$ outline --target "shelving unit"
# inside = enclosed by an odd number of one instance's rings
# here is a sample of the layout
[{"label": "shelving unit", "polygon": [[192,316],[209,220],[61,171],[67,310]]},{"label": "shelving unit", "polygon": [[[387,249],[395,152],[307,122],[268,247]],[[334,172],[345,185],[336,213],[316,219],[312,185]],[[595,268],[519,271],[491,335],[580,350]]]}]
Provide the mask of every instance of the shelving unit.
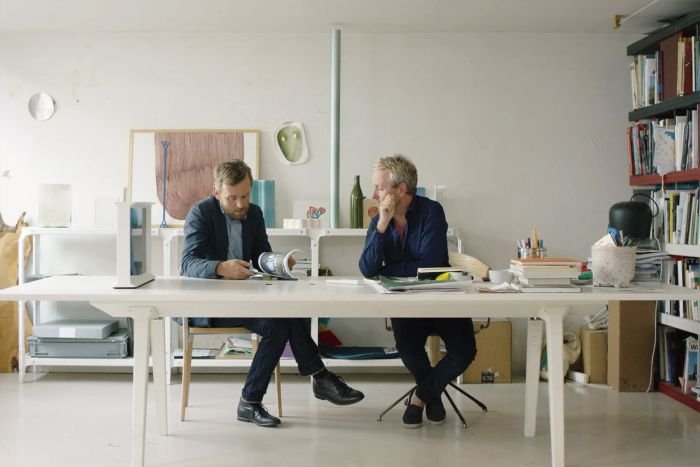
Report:
[{"label": "shelving unit", "polygon": [[[58,228],[39,228],[27,227],[22,229],[18,242],[18,284],[26,283],[30,276],[40,274],[40,257],[39,250],[42,236],[75,237],[85,237],[89,238],[102,237],[116,237],[116,231],[107,229],[80,229]],[[24,381],[27,368],[32,367],[35,371],[39,366],[52,367],[69,367],[73,366],[80,367],[92,366],[117,367],[133,367],[133,359],[129,358],[121,359],[107,359],[99,358],[95,359],[61,358],[31,357],[25,346],[25,337],[24,315],[26,306],[30,304],[32,315],[32,322],[37,324],[40,314],[40,302],[27,303],[21,300],[18,304],[18,344],[19,376],[20,382]],[[31,270],[27,272],[27,265],[22,253],[25,249],[26,242],[31,238],[33,242],[33,247],[31,251]]]},{"label": "shelving unit", "polygon": [[[19,239],[19,251],[23,251],[25,243],[31,239],[34,243],[29,266],[22,255],[18,255],[19,283],[26,283],[30,276],[41,273],[40,249],[41,238],[46,236],[75,237],[85,239],[105,238],[114,237],[116,242],[116,230],[109,229],[49,228],[28,227],[23,229]],[[25,346],[23,313],[25,308],[25,302],[19,302],[19,371],[20,381],[24,381],[27,368],[52,367],[130,368],[134,365],[132,358],[116,359],[94,358],[60,358],[30,357]],[[363,241],[366,235],[366,229],[351,229],[347,228],[335,229],[324,228],[312,229],[289,229],[274,228],[266,230],[270,238],[300,238],[308,241],[314,275],[318,274],[320,253],[323,238],[340,237],[355,238],[359,241]],[[180,249],[180,242],[183,236],[183,228],[152,228],[151,236],[162,240],[163,275],[179,275]],[[383,369],[390,371],[405,371],[400,359],[356,360],[324,359],[324,363],[330,368],[361,368],[364,372]],[[182,368],[182,360],[173,357],[173,351],[177,341],[174,337],[179,325],[173,323],[165,328],[166,354],[166,367],[167,381],[170,382],[173,368]],[[248,368],[250,361],[245,359],[193,359],[193,368]],[[462,242],[457,230],[450,229],[447,236],[456,250],[462,252]],[[31,304],[33,323],[40,319],[40,301]],[[282,368],[295,368],[296,364],[293,359],[282,359]],[[312,336],[318,336],[318,322],[312,319]]]},{"label": "shelving unit", "polygon": [[[627,56],[644,55],[651,55],[662,49],[661,43],[668,38],[680,33],[684,36],[700,35],[700,10],[688,14],[671,24],[654,32],[627,47]],[[646,119],[662,119],[698,109],[700,104],[700,90],[669,98],[657,104],[633,110],[628,115],[629,122],[634,122]],[[700,180],[700,169],[696,168],[687,170],[668,173],[662,178],[659,174],[631,175],[628,182],[632,186],[648,186],[652,187],[677,183],[686,183],[697,184]],[[667,326],[694,334],[700,338],[700,322],[660,312],[657,315],[657,322],[661,325]],[[700,404],[693,395],[685,395],[673,384],[665,382],[659,382],[658,387],[659,391],[695,409],[700,411]],[[667,253],[676,256],[700,258],[700,246],[668,243],[663,246]],[[664,82],[664,89],[671,89],[676,86],[676,82]],[[664,61],[657,64],[657,72],[663,75],[663,65],[668,63]],[[700,129],[700,125],[695,121],[695,130]]]}]

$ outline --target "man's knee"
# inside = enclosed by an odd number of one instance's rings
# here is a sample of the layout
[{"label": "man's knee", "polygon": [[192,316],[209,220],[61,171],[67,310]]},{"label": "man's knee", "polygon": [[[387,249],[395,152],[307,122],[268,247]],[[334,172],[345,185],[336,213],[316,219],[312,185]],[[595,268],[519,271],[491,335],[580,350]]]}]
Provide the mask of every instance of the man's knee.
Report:
[{"label": "man's knee", "polygon": [[267,319],[262,319],[256,324],[254,332],[261,336],[264,339],[269,339],[269,341],[278,341],[286,343],[289,337],[289,326],[285,319],[279,318],[271,318]]}]

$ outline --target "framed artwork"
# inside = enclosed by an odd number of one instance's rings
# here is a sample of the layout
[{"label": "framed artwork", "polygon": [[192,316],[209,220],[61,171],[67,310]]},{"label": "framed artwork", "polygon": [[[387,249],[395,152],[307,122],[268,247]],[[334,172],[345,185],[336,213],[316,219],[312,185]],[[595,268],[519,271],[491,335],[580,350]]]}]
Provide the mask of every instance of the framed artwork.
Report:
[{"label": "framed artwork", "polygon": [[235,159],[242,159],[250,166],[254,179],[258,178],[260,130],[224,129],[217,130],[175,129],[137,129],[130,132],[129,151],[129,176],[126,201],[149,202],[154,203],[151,211],[151,224],[155,226],[168,227],[182,226],[191,206],[213,193],[213,171],[220,162]]}]

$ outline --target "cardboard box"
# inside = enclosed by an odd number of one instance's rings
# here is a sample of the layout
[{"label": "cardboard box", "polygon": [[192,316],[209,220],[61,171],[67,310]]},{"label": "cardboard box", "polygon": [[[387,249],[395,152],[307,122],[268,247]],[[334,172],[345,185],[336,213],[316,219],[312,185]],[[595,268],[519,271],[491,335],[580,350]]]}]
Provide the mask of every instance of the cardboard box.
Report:
[{"label": "cardboard box", "polygon": [[[463,383],[469,384],[490,383],[511,383],[511,355],[512,333],[512,323],[507,320],[491,320],[488,327],[477,332],[476,339],[477,353],[475,359],[463,374]],[[480,325],[485,325],[487,321],[480,321],[474,320],[475,331],[479,329]]]},{"label": "cardboard box", "polygon": [[608,331],[608,383],[614,390],[622,392],[641,392],[646,391],[650,381],[652,367],[651,363],[654,343],[654,329],[656,325],[656,319],[655,310],[656,302],[642,301],[617,302],[609,302]]},{"label": "cardboard box", "polygon": [[580,332],[583,367],[583,372],[589,376],[589,383],[594,384],[607,384],[608,333],[608,330],[594,330],[590,329],[586,326],[582,326]]}]

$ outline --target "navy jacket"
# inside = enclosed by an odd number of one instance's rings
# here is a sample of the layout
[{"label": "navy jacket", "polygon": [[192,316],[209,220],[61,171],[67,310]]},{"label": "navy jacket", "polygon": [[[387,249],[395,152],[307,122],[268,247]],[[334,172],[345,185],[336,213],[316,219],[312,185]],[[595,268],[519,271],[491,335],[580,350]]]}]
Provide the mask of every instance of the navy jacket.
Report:
[{"label": "navy jacket", "polygon": [[[225,215],[222,211],[218,200],[213,195],[194,205],[190,210],[185,221],[184,234],[184,243],[181,261],[181,276],[216,279],[221,277],[215,273],[216,266],[222,261],[227,260],[228,249],[229,245],[228,232]],[[271,247],[266,233],[262,211],[257,205],[250,204],[248,214],[242,222],[242,249],[245,261],[252,260],[255,267],[258,266],[258,258],[261,253],[271,251]],[[209,318],[195,318],[190,320],[191,325],[201,327],[209,327]]]},{"label": "navy jacket", "polygon": [[399,234],[392,220],[384,233],[377,232],[376,228],[379,216],[373,216],[368,229],[365,245],[359,261],[359,267],[364,277],[374,277],[380,275],[400,277],[416,277],[418,267],[438,267],[449,266],[447,238],[447,223],[443,208],[438,202],[416,195],[409,206],[406,214],[407,224],[403,239],[399,238]]}]

